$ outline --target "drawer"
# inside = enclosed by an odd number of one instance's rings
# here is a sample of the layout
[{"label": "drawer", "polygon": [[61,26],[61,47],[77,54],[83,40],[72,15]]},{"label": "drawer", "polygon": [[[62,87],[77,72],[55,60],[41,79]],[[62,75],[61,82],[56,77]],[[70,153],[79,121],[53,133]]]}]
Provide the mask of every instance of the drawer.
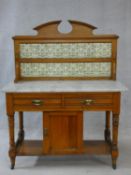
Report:
[{"label": "drawer", "polygon": [[22,95],[18,94],[15,94],[14,97],[14,105],[15,109],[21,110],[19,109],[25,110],[23,109],[31,110],[32,108],[32,111],[36,109],[36,110],[40,110],[52,108],[54,107],[55,108],[60,107],[62,102],[61,103],[61,99],[60,95],[50,94],[20,94]]},{"label": "drawer", "polygon": [[65,107],[73,109],[75,108],[78,109],[98,109],[102,110],[100,109],[110,108],[112,106],[113,102],[113,94],[111,93],[87,93],[83,94],[74,94],[68,95],[70,94],[65,95],[64,101]]},{"label": "drawer", "polygon": [[22,111],[20,110],[27,111],[72,111],[77,111],[92,110],[96,111],[107,110],[111,110],[113,105],[113,93],[60,93],[56,94],[52,93],[34,93],[31,94],[27,93],[28,94],[24,93],[20,94],[15,93],[13,97],[14,98],[13,102],[15,103],[13,104],[16,111]]}]

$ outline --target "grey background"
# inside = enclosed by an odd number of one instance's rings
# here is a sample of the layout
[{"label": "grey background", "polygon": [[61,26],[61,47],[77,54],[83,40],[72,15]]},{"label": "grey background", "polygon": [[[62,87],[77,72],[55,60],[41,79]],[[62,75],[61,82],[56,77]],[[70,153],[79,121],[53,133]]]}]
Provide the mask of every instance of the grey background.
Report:
[{"label": "grey background", "polygon": [[[49,21],[56,20],[61,20],[65,21],[69,19],[86,22],[99,28],[93,33],[102,34],[116,34],[120,36],[118,43],[118,50],[117,79],[125,84],[128,88],[128,92],[123,93],[122,102],[119,137],[120,143],[120,149],[123,149],[119,159],[120,169],[115,172],[119,171],[127,174],[131,171],[129,162],[131,162],[131,150],[129,150],[131,140],[130,136],[131,128],[131,117],[130,119],[131,112],[130,108],[131,100],[131,96],[130,92],[131,82],[131,45],[131,0],[0,0],[0,89],[9,82],[14,80],[14,54],[12,36],[17,35],[33,35],[37,33],[31,29],[36,26]],[[0,144],[0,172],[6,172],[6,168],[8,169],[9,162],[7,154],[8,144],[8,126],[5,108],[5,95],[0,91],[0,133],[2,142]],[[104,113],[85,113],[85,117],[84,138],[103,138],[104,120]],[[26,138],[42,138],[42,120],[41,113],[26,113],[25,122]],[[92,169],[96,168],[99,172],[99,165],[101,168],[104,161],[105,160],[97,158],[94,162],[89,160],[85,161],[85,159],[81,158],[85,162],[84,165],[80,162],[81,167],[80,170],[75,171],[73,164],[70,170],[75,174],[80,172],[84,167],[83,174],[90,174],[87,169],[87,161]],[[45,170],[49,174],[55,170],[51,167],[55,165],[47,159],[43,164],[48,164],[48,160],[51,163],[50,168]],[[68,24],[63,22],[60,28],[65,32],[69,30]],[[29,159],[24,158],[19,160],[18,167],[21,167],[22,162],[30,160],[35,162],[35,159],[27,158]],[[110,171],[110,163],[107,157],[106,163],[107,161],[106,167],[110,173],[114,173],[114,171]],[[68,173],[68,161],[60,165],[61,167],[67,164],[65,172]],[[58,162],[57,166],[58,170],[58,174],[64,174],[64,170],[59,169]],[[16,115],[16,131],[18,126],[17,115]],[[29,169],[34,165],[32,161],[32,165],[27,166]],[[91,174],[96,173],[91,170]],[[40,165],[40,163],[38,159],[38,165]],[[78,160],[76,164],[80,164]],[[41,163],[41,169],[43,168]],[[1,167],[4,167],[2,171]],[[25,163],[22,167],[24,168]]]}]

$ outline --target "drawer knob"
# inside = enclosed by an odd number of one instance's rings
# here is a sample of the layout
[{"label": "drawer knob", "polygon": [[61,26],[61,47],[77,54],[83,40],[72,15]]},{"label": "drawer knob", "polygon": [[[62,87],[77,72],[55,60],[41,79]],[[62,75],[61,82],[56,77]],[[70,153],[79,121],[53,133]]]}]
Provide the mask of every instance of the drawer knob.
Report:
[{"label": "drawer knob", "polygon": [[43,101],[41,100],[35,99],[37,100],[32,100],[32,104],[36,106],[39,106],[43,104]]},{"label": "drawer knob", "polygon": [[87,99],[83,101],[84,106],[85,105],[89,105],[93,103],[95,101],[91,99]]}]

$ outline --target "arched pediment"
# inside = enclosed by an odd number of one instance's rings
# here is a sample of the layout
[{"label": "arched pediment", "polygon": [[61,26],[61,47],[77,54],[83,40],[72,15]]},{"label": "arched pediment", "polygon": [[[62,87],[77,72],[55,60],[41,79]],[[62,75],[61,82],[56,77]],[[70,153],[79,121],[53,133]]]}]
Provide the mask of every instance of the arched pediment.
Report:
[{"label": "arched pediment", "polygon": [[96,27],[91,25],[87,23],[71,20],[68,20],[68,21],[72,28],[71,32],[64,34],[66,33],[61,33],[58,29],[58,27],[62,21],[58,20],[59,21],[54,21],[46,23],[45,23],[34,28],[34,31],[35,29],[38,33],[38,36],[55,37],[74,37],[72,38],[80,36],[81,37],[86,37],[91,35],[94,33],[92,33],[95,28],[96,30]]}]

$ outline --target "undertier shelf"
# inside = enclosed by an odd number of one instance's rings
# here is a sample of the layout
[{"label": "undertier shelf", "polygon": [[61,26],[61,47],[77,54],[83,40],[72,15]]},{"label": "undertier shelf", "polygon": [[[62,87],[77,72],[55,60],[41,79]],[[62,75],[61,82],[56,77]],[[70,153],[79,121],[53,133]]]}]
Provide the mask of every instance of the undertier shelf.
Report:
[{"label": "undertier shelf", "polygon": [[[83,141],[83,147],[78,154],[85,154],[94,155],[92,154],[97,155],[102,155],[111,154],[111,144],[102,140],[103,141],[99,140],[93,140],[89,141],[85,140],[87,141]],[[36,156],[45,155],[44,150],[43,152],[44,148],[44,145],[42,140],[24,140],[21,144],[17,146],[17,155],[21,155],[26,156],[26,155],[31,156]],[[48,153],[51,154],[53,153]]]}]

